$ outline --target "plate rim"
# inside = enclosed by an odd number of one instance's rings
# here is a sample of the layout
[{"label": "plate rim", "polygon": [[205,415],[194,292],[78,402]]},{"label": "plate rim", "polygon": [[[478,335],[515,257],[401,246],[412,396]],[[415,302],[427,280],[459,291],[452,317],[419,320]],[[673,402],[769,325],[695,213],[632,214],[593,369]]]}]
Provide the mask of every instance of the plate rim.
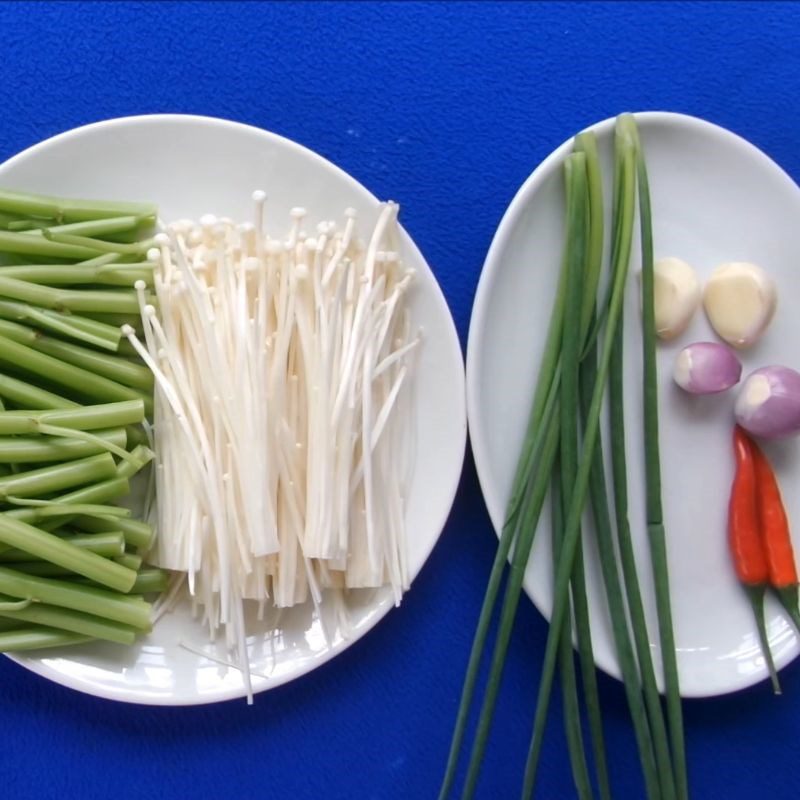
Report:
[{"label": "plate rim", "polygon": [[[74,138],[91,131],[158,122],[187,122],[224,128],[243,130],[295,151],[345,180],[371,204],[381,201],[357,179],[321,154],[287,136],[247,123],[203,114],[154,113],[114,117],[77,126],[43,139],[16,153],[0,163],[0,180],[7,169],[54,144]],[[448,482],[443,515],[430,527],[436,533],[430,537],[417,570],[409,576],[409,590],[427,563],[451,515],[464,469],[467,441],[466,374],[465,359],[452,311],[434,271],[416,243],[402,224],[398,223],[405,245],[414,257],[427,267],[431,277],[432,299],[446,324],[449,359],[458,366],[458,385],[453,393],[458,405],[450,410],[460,421],[458,446],[453,449],[458,466]],[[212,694],[187,697],[120,695],[102,685],[94,685],[72,675],[54,670],[46,664],[46,656],[56,651],[42,650],[26,654],[2,653],[5,657],[27,670],[61,686],[103,699],[137,705],[173,707],[198,706],[244,698],[246,694],[244,687],[218,690]],[[253,690],[254,695],[274,689],[304,676],[330,661],[362,639],[397,606],[385,598],[355,635],[338,641],[310,659],[295,672],[272,679],[266,684]],[[69,660],[67,654],[59,657]]]},{"label": "plate rim", "polygon": [[[500,254],[533,195],[554,169],[558,168],[571,149],[576,135],[584,130],[603,135],[613,129],[617,116],[611,116],[587,126],[568,138],[540,161],[517,190],[507,206],[496,229],[482,267],[471,312],[466,351],[466,378],[467,412],[470,442],[478,480],[494,533],[499,538],[503,523],[504,505],[497,496],[497,487],[491,479],[488,454],[488,435],[479,418],[481,386],[478,378],[483,364],[480,344],[488,322],[488,305],[498,272],[502,269]],[[631,112],[638,122],[676,124],[689,129],[700,130],[727,140],[744,151],[777,179],[787,183],[798,193],[800,187],[782,167],[761,149],[740,135],[716,123],[685,113],[660,110]],[[769,676],[765,665],[759,671],[741,676],[745,679],[736,684],[688,691],[681,687],[681,696],[686,699],[723,696],[746,689],[759,683]],[[619,681],[621,677],[615,654],[612,661],[597,657],[595,652],[595,667]],[[549,625],[550,613],[545,613],[528,587],[527,576],[523,582],[523,590],[530,601]],[[800,638],[794,653],[777,668],[782,669],[800,656]]]}]

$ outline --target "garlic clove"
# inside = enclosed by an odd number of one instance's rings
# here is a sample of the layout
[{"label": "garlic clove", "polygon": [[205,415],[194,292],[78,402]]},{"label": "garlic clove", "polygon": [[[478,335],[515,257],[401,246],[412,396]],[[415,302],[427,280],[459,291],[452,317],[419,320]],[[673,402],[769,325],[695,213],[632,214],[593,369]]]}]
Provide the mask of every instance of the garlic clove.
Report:
[{"label": "garlic clove", "polygon": [[700,283],[694,270],[687,262],[672,256],[657,261],[654,266],[654,303],[656,334],[662,339],[667,340],[675,338],[686,330],[699,303],[701,295]]},{"label": "garlic clove", "polygon": [[703,299],[705,311],[710,323],[720,338],[737,348],[747,347],[759,339],[766,329],[774,315],[777,303],[776,287],[771,277],[759,266],[746,262],[729,262],[721,265],[714,270],[705,287]]}]

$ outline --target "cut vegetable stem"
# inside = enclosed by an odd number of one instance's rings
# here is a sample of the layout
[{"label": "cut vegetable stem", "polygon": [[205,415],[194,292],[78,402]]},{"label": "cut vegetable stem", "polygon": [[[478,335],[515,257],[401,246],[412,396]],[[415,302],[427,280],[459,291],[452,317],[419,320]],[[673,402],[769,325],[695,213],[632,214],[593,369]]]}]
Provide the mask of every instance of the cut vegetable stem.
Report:
[{"label": "cut vegetable stem", "polygon": [[[0,615],[13,620],[26,622],[75,633],[94,638],[130,645],[135,641],[138,629],[89,614],[42,603],[33,603],[26,608],[14,611],[0,611]],[[0,596],[0,602],[12,600],[13,598]]]},{"label": "cut vegetable stem", "polygon": [[23,498],[45,495],[65,489],[108,479],[116,475],[116,467],[112,456],[107,453],[102,454],[17,473],[0,478],[0,498],[17,497]]},{"label": "cut vegetable stem", "polygon": [[[125,541],[123,535],[120,531],[109,531],[93,534],[79,534],[61,537],[63,541],[67,541],[72,546],[91,551],[105,558],[111,558],[123,555],[125,551]],[[50,568],[63,570],[64,568],[45,562],[30,562],[31,555],[19,549],[10,548],[0,551],[0,561],[4,564],[13,564],[15,569],[24,570],[22,564],[27,567],[35,563]],[[45,574],[60,574],[54,572]]]},{"label": "cut vegetable stem", "polygon": [[0,273],[0,296],[32,305],[59,311],[90,313],[120,313],[127,314],[136,313],[138,309],[138,300],[135,292],[121,289],[110,289],[104,290],[55,288],[10,277]]},{"label": "cut vegetable stem", "polygon": [[156,206],[150,204],[70,199],[31,193],[0,190],[0,212],[10,215],[25,217],[37,217],[53,220],[60,224],[65,223],[108,218],[117,216],[150,217],[155,219],[157,212]]},{"label": "cut vegetable stem", "polygon": [[35,329],[5,320],[0,320],[0,335],[53,357],[74,365],[91,371],[122,384],[147,392],[152,391],[153,383],[152,373],[143,365],[133,363],[127,359],[68,342],[46,335]]},{"label": "cut vegetable stem", "polygon": [[83,612],[114,621],[123,623],[142,630],[149,630],[151,626],[150,613],[150,606],[140,598],[123,595],[100,588],[80,585],[51,578],[32,576],[4,566],[0,566],[0,594],[22,599],[28,598],[51,605]]},{"label": "cut vegetable stem", "polygon": [[0,514],[0,542],[28,553],[33,557],[52,562],[91,579],[107,587],[124,593],[129,592],[137,577],[135,572],[84,549],[80,549],[54,535],[15,519],[6,514]]},{"label": "cut vegetable stem", "polygon": [[63,409],[17,410],[0,412],[0,435],[13,435],[37,433],[43,425],[67,429],[88,431],[120,427],[140,423],[144,418],[144,403],[139,399],[72,407]]},{"label": "cut vegetable stem", "polygon": [[65,237],[67,241],[48,238],[44,236],[32,236],[29,231],[23,232],[16,232],[5,230],[0,230],[0,251],[38,257],[71,259],[76,260],[92,258],[104,252],[93,244],[95,240],[76,237]]},{"label": "cut vegetable stem", "polygon": [[110,351],[116,352],[121,342],[121,334],[118,328],[84,317],[40,308],[27,304],[6,300],[0,300],[0,318],[12,321],[29,323],[39,328]]},{"label": "cut vegetable stem", "polygon": [[[93,285],[102,285],[132,288],[137,281],[141,280],[151,287],[153,279],[153,264],[149,262],[140,262],[136,263],[108,263],[95,265],[88,263],[81,264],[45,265],[24,265],[0,266],[0,277],[26,281],[32,284],[43,284],[48,286]],[[107,258],[109,253],[102,257]]]},{"label": "cut vegetable stem", "polygon": [[[48,436],[8,436],[0,438],[0,463],[9,463],[14,464],[44,462],[60,462],[77,459],[104,452],[106,448],[102,444],[71,438]],[[125,447],[127,440],[127,434],[124,427],[105,430],[98,430],[95,435],[100,440],[121,448]]]},{"label": "cut vegetable stem", "polygon": [[19,652],[46,649],[80,644],[91,641],[91,637],[47,627],[28,625],[14,628],[10,630],[0,631],[0,652]]},{"label": "cut vegetable stem", "polygon": [[73,522],[76,527],[85,531],[101,532],[111,530],[118,530],[122,532],[128,545],[146,551],[152,544],[155,533],[153,527],[141,520],[133,519],[125,519],[78,516]]},{"label": "cut vegetable stem", "polygon": [[[75,251],[74,258],[90,258],[103,253],[114,253],[144,257],[148,249],[152,247],[154,243],[152,239],[148,239],[131,243],[117,242],[66,233],[58,233],[51,229],[42,229],[43,240],[58,246]],[[15,251],[11,252],[33,252],[38,255],[41,251]],[[85,255],[79,253],[76,251],[84,251]],[[1,231],[0,233],[0,244],[2,244]]]},{"label": "cut vegetable stem", "polygon": [[95,402],[102,403],[131,400],[140,400],[149,414],[152,410],[152,400],[150,396],[130,387],[116,382],[90,371],[45,354],[0,335],[0,363],[36,376],[45,380],[68,388],[74,392]]}]

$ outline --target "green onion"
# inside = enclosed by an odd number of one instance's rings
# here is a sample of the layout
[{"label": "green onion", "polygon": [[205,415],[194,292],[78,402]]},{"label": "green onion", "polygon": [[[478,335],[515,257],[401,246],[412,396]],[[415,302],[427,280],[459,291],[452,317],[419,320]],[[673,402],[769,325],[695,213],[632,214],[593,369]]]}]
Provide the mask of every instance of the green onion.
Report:
[{"label": "green onion", "polygon": [[[593,794],[584,752],[584,747],[581,726],[581,719],[573,654],[571,630],[568,618],[566,624],[562,627],[559,654],[560,674],[562,691],[564,724],[569,756],[576,789],[579,799],[592,798]],[[557,465],[553,472],[551,492],[552,506],[551,510],[552,522],[552,550],[554,569],[561,555],[561,547],[563,540],[563,503],[562,499],[560,470]]]},{"label": "green onion", "polygon": [[[439,799],[444,800],[449,795],[455,781],[458,759],[465,736],[469,712],[476,689],[482,655],[486,642],[506,563],[524,519],[535,528],[545,497],[547,486],[547,474],[553,463],[558,442],[556,425],[559,372],[558,364],[564,307],[566,268],[565,262],[562,268],[533,399],[530,411],[524,440],[519,457],[497,550],[480,613],[471,649]],[[483,736],[488,737],[488,721]]]},{"label": "green onion", "polygon": [[624,418],[623,370],[624,342],[620,327],[613,349],[609,377],[609,417],[612,442],[611,454],[617,539],[625,587],[625,591],[642,684],[653,740],[662,796],[666,798],[676,797],[672,764],[661,702],[655,676],[650,641],[639,582],[628,517],[627,467]]},{"label": "green onion", "polygon": [[[566,308],[581,308],[585,300],[584,294],[599,280],[600,259],[587,259],[590,245],[602,247],[602,228],[599,243],[590,242],[591,218],[589,203],[588,168],[586,152],[578,151],[565,162],[568,213],[566,250],[568,264],[566,300]],[[598,779],[599,793],[602,798],[610,798],[610,792],[601,715],[590,628],[582,550],[579,537],[571,581],[574,618],[581,672]],[[586,326],[564,323],[562,331],[561,366],[561,433],[560,452],[562,485],[568,487],[574,484],[578,454],[578,372],[582,338]],[[568,655],[571,659],[571,626],[568,614],[561,637],[567,637],[570,646]],[[563,515],[568,509],[564,498]],[[587,276],[586,265],[592,274]]]},{"label": "green onion", "polygon": [[688,785],[680,692],[670,598],[668,566],[661,497],[656,346],[654,299],[654,267],[652,221],[649,188],[645,159],[634,117],[625,115],[623,120],[637,146],[637,167],[642,257],[642,313],[644,378],[643,382],[644,400],[644,434],[647,526],[654,583],[667,711],[677,794],[680,800],[688,798]]},{"label": "green onion", "polygon": [[[530,797],[534,787],[558,648],[558,633],[566,615],[570,579],[579,537],[581,520],[588,490],[589,480],[599,428],[599,419],[608,375],[610,355],[616,328],[621,314],[629,263],[627,258],[621,258],[612,265],[612,289],[598,370],[584,429],[584,442],[568,506],[562,555],[555,578],[553,595],[554,603],[551,615],[551,626],[547,642],[531,742],[523,786],[523,797]],[[625,185],[623,192],[626,202],[623,208],[632,225],[633,214],[635,145],[628,134],[618,130],[623,139],[622,156],[624,160],[622,173]]]},{"label": "green onion", "polygon": [[[642,702],[642,682],[632,648],[618,570],[614,557],[614,547],[604,471],[602,437],[599,433],[589,489],[601,568],[617,655],[623,679],[648,797],[668,799],[674,797],[668,748],[657,691],[655,697],[655,707],[658,717],[651,717],[648,724],[647,713],[654,713],[649,704],[646,712]],[[623,482],[626,474],[624,463],[624,431],[622,387],[622,337],[623,315],[621,315],[609,366],[609,406],[611,410],[612,459],[616,495],[619,475],[616,470],[621,452]],[[613,219],[615,223],[612,239],[612,263],[617,261],[620,254],[630,253],[632,228],[622,217],[620,206],[622,199],[622,152],[615,159]],[[591,400],[591,392],[596,379],[596,346],[593,340],[587,343],[587,352],[581,365],[580,390],[582,417],[585,421]],[[640,660],[639,642],[645,649],[649,660],[649,644],[643,610],[640,620],[631,610],[631,620]],[[621,525],[627,525],[627,516],[617,517],[620,540],[623,535]],[[628,589],[628,579],[624,555],[620,556]],[[595,330],[594,312],[588,330]],[[617,137],[617,147],[622,143]],[[642,661],[642,673],[646,667]],[[638,583],[634,585],[638,594]]]},{"label": "green onion", "polygon": [[[614,547],[611,522],[607,499],[601,436],[598,435],[589,490],[601,569],[615,646],[644,776],[647,797],[652,800],[674,798],[674,787],[670,793],[668,788],[671,783],[671,770],[663,725],[659,730],[648,718],[642,699],[642,686],[626,620],[626,610],[619,575],[614,557]],[[584,419],[588,413],[591,399],[591,387],[595,384],[596,358],[592,353],[583,363],[581,373],[581,400]],[[654,756],[654,739],[656,751],[662,755],[666,752],[667,760],[664,765],[659,759],[658,767]]]}]

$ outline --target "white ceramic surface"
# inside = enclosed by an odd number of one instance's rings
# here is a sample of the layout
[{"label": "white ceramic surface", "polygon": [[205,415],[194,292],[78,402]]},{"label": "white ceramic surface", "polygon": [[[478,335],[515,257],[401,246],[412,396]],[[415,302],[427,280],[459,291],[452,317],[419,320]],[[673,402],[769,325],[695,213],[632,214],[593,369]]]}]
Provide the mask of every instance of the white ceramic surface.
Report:
[{"label": "white ceramic surface", "polygon": [[[733,468],[731,429],[735,389],[723,396],[691,397],[675,387],[670,376],[677,350],[693,341],[715,339],[701,310],[682,337],[658,348],[663,488],[675,631],[682,693],[686,696],[706,696],[735,691],[764,679],[767,671],[758,644],[752,611],[734,576],[726,544],[727,503]],[[740,354],[746,372],[770,362],[800,367],[797,263],[800,252],[800,189],[770,158],[736,135],[699,119],[670,113],[648,112],[637,115],[648,163],[652,196],[656,258],[675,255],[694,265],[703,280],[724,260],[754,261],[774,275],[779,291],[777,316],[761,342]],[[500,529],[542,351],[564,236],[562,163],[572,144],[568,141],[547,158],[521,187],[499,226],[481,275],[470,329],[467,360],[467,401],[471,440],[480,481],[493,524]],[[644,522],[638,279],[629,281],[626,303],[626,394],[630,516],[654,651],[658,651]],[[594,543],[587,543],[587,579],[596,662],[602,669],[619,677]],[[800,442],[793,440],[767,447],[779,475],[800,554],[800,494],[792,490],[800,475]],[[552,608],[551,562],[545,515],[527,570],[524,588],[546,617]],[[768,633],[777,666],[786,665],[800,650],[797,634],[772,598],[767,603]],[[595,125],[608,190],[612,163],[613,119]],[[634,240],[632,271],[639,271],[638,236]]]},{"label": "white ceramic surface", "polygon": [[[173,115],[155,115],[112,120],[76,129],[34,146],[0,166],[0,186],[68,196],[155,201],[164,220],[212,213],[250,220],[252,190],[260,188],[267,192],[267,227],[272,231],[288,229],[288,209],[301,205],[308,209],[308,220],[341,219],[346,206],[358,210],[364,236],[377,215],[378,200],[346,173],[302,146],[263,130],[219,119]],[[402,231],[403,259],[417,271],[416,287],[408,297],[414,320],[424,329],[424,342],[418,358],[414,383],[415,433],[419,448],[407,509],[410,576],[416,576],[437,540],[450,509],[461,473],[466,439],[463,360],[451,315],[435,277],[409,236]],[[241,673],[212,660],[225,655],[207,643],[205,633],[184,606],[160,620],[151,634],[131,649],[100,643],[15,658],[20,664],[54,681],[95,695],[130,702],[171,705],[204,703],[244,696]],[[332,640],[327,644],[320,622],[306,605],[283,613],[277,623],[277,634],[270,640],[267,624],[251,620],[248,639],[254,691],[259,692],[300,676],[333,657],[372,628],[394,605],[388,591],[353,592],[347,604],[351,631],[347,637],[330,606],[322,608]],[[189,653],[182,644],[201,650],[212,658]]]}]

